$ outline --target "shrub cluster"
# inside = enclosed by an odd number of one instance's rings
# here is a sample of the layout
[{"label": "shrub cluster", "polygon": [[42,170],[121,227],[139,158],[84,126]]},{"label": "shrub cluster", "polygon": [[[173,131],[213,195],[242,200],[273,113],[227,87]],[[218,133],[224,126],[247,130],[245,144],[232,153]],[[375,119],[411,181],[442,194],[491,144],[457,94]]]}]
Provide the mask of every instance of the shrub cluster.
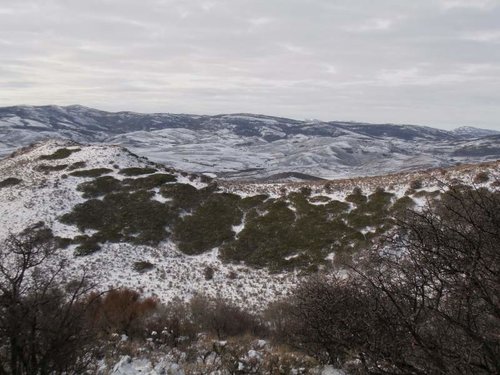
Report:
[{"label": "shrub cluster", "polygon": [[53,153],[48,155],[42,155],[38,158],[41,160],[53,160],[64,159],[68,157],[72,154],[81,150],[78,148],[74,149],[62,148],[57,150]]},{"label": "shrub cluster", "polygon": [[488,182],[490,178],[489,173],[485,171],[481,171],[483,172],[478,172],[474,178],[473,182],[476,184],[480,184]]},{"label": "shrub cluster", "polygon": [[141,273],[145,272],[154,268],[154,264],[150,263],[152,262],[144,261],[138,261],[134,263],[133,268],[136,271],[140,273]]},{"label": "shrub cluster", "polygon": [[175,182],[177,178],[173,175],[165,173],[156,173],[145,177],[133,178],[129,178],[122,181],[124,185],[124,189],[128,190],[147,189],[151,189],[159,187],[167,183]]},{"label": "shrub cluster", "polygon": [[[359,247],[365,240],[364,236],[354,227],[345,223],[357,213],[348,213],[348,204],[334,200],[317,205],[309,203],[309,191],[292,193],[280,199],[269,199],[265,202],[255,199],[255,205],[246,212],[244,229],[239,233],[236,240],[222,245],[221,254],[224,259],[231,261],[244,261],[254,266],[261,267],[268,267],[273,270],[291,269],[297,267],[312,271],[316,270],[316,266],[325,263],[325,257],[332,252],[351,251],[349,245],[354,244]],[[385,211],[376,213],[386,215]]]},{"label": "shrub cluster", "polygon": [[189,255],[200,254],[222,244],[227,241],[234,239],[234,234],[232,227],[241,223],[242,213],[238,208],[236,204],[239,199],[238,196],[231,194],[213,194],[201,203],[192,214],[181,218],[174,227],[174,239],[178,241],[180,250]]},{"label": "shrub cluster", "polygon": [[119,173],[124,175],[127,176],[136,176],[140,175],[151,174],[157,172],[157,169],[149,167],[142,167],[144,168],[136,167],[128,167],[130,168],[125,168],[120,170]]},{"label": "shrub cluster", "polygon": [[1,181],[0,182],[0,188],[11,186],[14,186],[19,184],[23,181],[22,180],[14,177],[10,177]]},{"label": "shrub cluster", "polygon": [[[379,189],[366,196],[358,187],[342,202],[325,197],[311,197],[310,188],[286,194],[282,197],[275,199],[263,194],[242,198],[234,194],[220,193],[216,184],[212,183],[200,190],[189,184],[177,183],[174,175],[158,173],[152,168],[122,168],[122,174],[137,175],[150,174],[142,177],[126,178],[122,181],[110,176],[102,176],[78,185],[77,189],[82,192],[85,198],[95,198],[79,205],[61,219],[64,223],[77,225],[81,230],[92,229],[99,231],[94,236],[79,236],[75,241],[80,244],[78,254],[86,254],[99,249],[99,244],[108,241],[128,241],[139,244],[154,244],[171,237],[185,254],[194,255],[219,247],[221,256],[225,261],[244,262],[255,267],[267,267],[275,271],[297,268],[314,272],[320,264],[329,264],[325,259],[332,251],[337,254],[336,261],[349,260],[351,255],[369,243],[376,235],[386,232],[394,225],[392,216],[413,206],[412,198],[404,197],[396,201],[394,195]],[[154,193],[148,191],[159,187],[159,193],[168,200],[162,204],[154,199]],[[243,224],[243,229],[236,235],[234,227]],[[363,234],[366,227],[372,228],[371,232]]]},{"label": "shrub cluster", "polygon": [[40,164],[42,165],[37,166],[36,169],[37,170],[44,173],[49,173],[55,171],[60,171],[66,169],[68,166],[68,164],[52,165]]},{"label": "shrub cluster", "polygon": [[112,172],[112,170],[107,168],[93,168],[95,169],[83,170],[77,170],[73,172],[69,173],[69,175],[77,177],[98,177],[104,174],[108,174],[108,173]]},{"label": "shrub cluster", "polygon": [[168,237],[167,226],[171,225],[177,216],[169,207],[155,200],[151,199],[154,193],[142,190],[131,192],[120,192],[107,194],[103,199],[91,199],[81,204],[76,205],[71,212],[64,215],[59,219],[62,223],[77,225],[82,232],[89,229],[98,231],[91,236],[83,236],[74,240],[81,245],[76,250],[80,256],[99,249],[98,243],[113,242],[128,242],[136,244],[155,245],[164,239]]},{"label": "shrub cluster", "polygon": [[127,335],[130,340],[143,340],[151,336],[151,332],[155,332],[155,342],[175,347],[190,344],[202,333],[207,334],[220,340],[240,336],[251,335],[264,338],[268,336],[268,329],[258,315],[252,314],[221,298],[210,298],[199,295],[194,297],[188,302],[175,300],[167,304],[163,304],[155,298],[143,298],[138,292],[123,288],[110,291],[102,295],[96,294],[91,296],[95,301],[92,306],[91,314],[92,318],[102,335],[119,334]]},{"label": "shrub cluster", "polygon": [[81,183],[77,186],[77,190],[82,192],[82,196],[85,198],[95,198],[114,192],[121,190],[121,182],[115,178],[111,176],[102,176],[90,181]]}]

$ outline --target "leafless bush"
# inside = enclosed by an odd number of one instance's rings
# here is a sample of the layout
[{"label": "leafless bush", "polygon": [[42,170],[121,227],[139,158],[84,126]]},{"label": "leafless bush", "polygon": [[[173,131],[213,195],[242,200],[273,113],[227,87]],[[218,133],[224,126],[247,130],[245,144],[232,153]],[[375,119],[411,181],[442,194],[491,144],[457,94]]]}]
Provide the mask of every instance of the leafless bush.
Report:
[{"label": "leafless bush", "polygon": [[359,259],[352,267],[350,276],[314,279],[297,289],[288,308],[288,342],[317,355],[323,361],[339,365],[355,366],[358,372],[375,374],[500,374],[500,297],[500,193],[481,189],[476,190],[458,186],[452,188],[428,208],[419,212],[408,212],[398,220],[398,231],[384,241],[380,248]]},{"label": "leafless bush", "polygon": [[57,250],[52,232],[41,223],[28,228],[20,234],[10,236],[0,247],[0,374],[43,374],[82,373],[88,366],[93,352],[98,346],[94,333],[92,322],[88,318],[88,310],[94,300],[88,297],[91,289],[85,277],[64,285],[61,280],[60,275],[63,267],[62,263],[49,267],[46,262]]},{"label": "leafless bush", "polygon": [[214,273],[215,272],[212,266],[206,266],[203,272],[204,274],[204,279],[208,281],[213,279]]},{"label": "leafless bush", "polygon": [[489,178],[489,173],[485,171],[481,171],[476,174],[473,181],[476,184],[480,184],[489,181],[490,177]]},{"label": "leafless bush", "polygon": [[196,338],[199,333],[198,328],[192,320],[190,310],[190,305],[183,301],[176,299],[166,305],[158,305],[155,311],[145,322],[147,332],[152,335],[155,343],[161,345],[165,344],[172,348],[185,347],[192,343]]},{"label": "leafless bush", "polygon": [[143,338],[147,335],[146,326],[146,320],[157,310],[158,302],[153,298],[142,298],[138,292],[128,289],[123,288],[110,291],[103,296],[96,298],[92,311],[93,319],[98,327],[100,332],[105,335],[115,333],[124,334],[132,338]]},{"label": "leafless bush", "polygon": [[191,301],[191,312],[194,323],[198,325],[201,331],[209,332],[214,334],[220,339],[232,336],[242,335],[246,334],[261,335],[265,334],[265,328],[258,317],[248,312],[237,306],[226,301],[221,298],[209,299],[202,296],[196,296]]},{"label": "leafless bush", "polygon": [[414,179],[416,180],[412,180],[409,185],[410,189],[417,190],[417,189],[421,189],[423,186],[422,180],[418,179]]}]

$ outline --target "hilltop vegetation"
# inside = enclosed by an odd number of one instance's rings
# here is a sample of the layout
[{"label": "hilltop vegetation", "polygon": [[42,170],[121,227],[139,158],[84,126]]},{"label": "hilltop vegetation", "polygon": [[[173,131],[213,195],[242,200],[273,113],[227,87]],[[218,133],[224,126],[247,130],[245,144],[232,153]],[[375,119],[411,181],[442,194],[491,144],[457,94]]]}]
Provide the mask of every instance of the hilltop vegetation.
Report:
[{"label": "hilltop vegetation", "polygon": [[[187,300],[198,290],[204,290],[210,297],[222,296],[239,305],[251,304],[255,309],[263,309],[269,302],[287,294],[306,275],[350,265],[357,253],[376,244],[380,238],[394,230],[395,219],[413,206],[419,209],[442,194],[452,184],[478,185],[493,189],[498,186],[499,164],[470,165],[424,172],[331,181],[310,181],[306,183],[234,183],[176,171],[136,156],[117,146],[79,145],[52,140],[0,161],[1,181],[7,179],[0,193],[0,235],[19,232],[31,222],[45,221],[53,229],[59,248],[58,259],[66,259],[68,266],[63,273],[76,274],[85,271],[95,277],[99,285],[133,287],[167,302],[176,297]],[[79,149],[63,159],[41,160],[39,156],[56,154],[61,149]]]},{"label": "hilltop vegetation", "polygon": [[[60,217],[61,222],[77,226],[82,233],[89,230],[94,231],[92,235],[83,234],[72,239],[72,243],[78,243],[77,254],[84,255],[100,249],[101,245],[107,242],[124,242],[154,246],[167,239],[173,240],[181,251],[188,255],[202,254],[215,248],[219,249],[221,258],[227,262],[242,262],[255,267],[266,267],[273,271],[289,270],[298,268],[307,271],[314,271],[330,262],[328,257],[335,253],[338,262],[348,262],[352,254],[361,248],[366,247],[375,236],[385,233],[393,227],[392,215],[413,206],[414,201],[409,195],[398,199],[395,194],[378,187],[374,192],[364,192],[357,187],[341,201],[328,196],[328,187],[325,183],[323,195],[313,195],[310,188],[305,187],[297,191],[286,192],[276,197],[264,194],[252,195],[244,198],[237,194],[224,192],[214,183],[198,188],[190,184],[178,182],[174,175],[161,172],[153,168],[129,168],[120,170],[119,174],[129,176],[121,179],[110,176],[100,176],[101,172],[108,173],[112,170],[100,168],[74,172],[72,175],[96,178],[78,184],[77,188],[87,200]],[[420,198],[431,195],[424,190],[414,191]]]}]

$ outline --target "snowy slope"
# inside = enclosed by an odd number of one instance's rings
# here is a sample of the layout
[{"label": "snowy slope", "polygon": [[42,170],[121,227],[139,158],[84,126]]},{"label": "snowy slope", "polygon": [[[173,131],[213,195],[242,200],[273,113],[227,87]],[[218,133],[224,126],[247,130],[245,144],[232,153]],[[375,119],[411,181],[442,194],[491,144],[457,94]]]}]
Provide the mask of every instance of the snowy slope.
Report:
[{"label": "snowy slope", "polygon": [[[104,244],[102,251],[83,257],[73,256],[74,246],[59,251],[59,258],[68,260],[67,273],[72,276],[85,272],[95,280],[102,289],[124,286],[143,291],[147,295],[155,295],[166,301],[176,298],[188,299],[198,293],[214,296],[221,295],[240,304],[247,303],[256,307],[287,292],[291,286],[295,284],[297,277],[294,273],[274,275],[264,270],[256,270],[243,266],[223,264],[217,257],[217,250],[198,256],[187,256],[178,251],[175,245],[168,240],[156,247],[140,246],[123,243],[117,244]],[[46,161],[38,159],[43,155],[50,155],[62,147],[77,151],[61,161],[53,161],[53,165],[86,162],[86,168],[117,168],[152,166],[150,162],[132,155],[126,150],[118,146],[97,145],[83,146],[55,140],[42,143],[31,149],[20,151],[15,156],[0,160],[0,181],[14,177],[23,180],[17,185],[0,188],[0,241],[10,233],[17,233],[32,224],[42,221],[51,226],[56,236],[69,237],[81,234],[76,227],[62,224],[58,221],[58,217],[85,200],[75,188],[77,184],[85,180],[80,177],[62,177],[68,172],[62,171],[53,171],[47,174],[38,170],[41,165],[47,165]],[[148,261],[154,265],[154,269],[144,273],[137,272],[133,267],[134,263],[139,261]],[[188,177],[177,174],[178,181],[199,187],[205,185],[198,180],[191,181]],[[205,280],[204,270],[208,265],[215,270],[213,280]],[[124,177],[113,171],[113,177],[121,179]]]},{"label": "snowy slope", "polygon": [[[240,304],[246,304],[260,308],[270,301],[286,294],[301,278],[296,272],[269,273],[266,269],[256,269],[240,264],[230,264],[220,261],[217,247],[201,255],[189,256],[181,253],[172,241],[167,240],[154,247],[124,243],[106,243],[100,251],[86,256],[74,257],[75,244],[59,251],[58,257],[68,261],[67,273],[70,277],[85,271],[104,289],[120,286],[126,286],[140,290],[149,295],[156,295],[166,302],[176,297],[187,299],[197,293],[223,296]],[[82,234],[75,226],[62,224],[57,218],[85,200],[76,188],[77,184],[92,178],[72,176],[65,170],[47,172],[40,168],[49,164],[53,167],[63,164],[85,163],[85,168],[108,168],[113,170],[108,174],[118,179],[125,177],[117,172],[120,168],[153,166],[161,171],[163,167],[131,153],[119,146],[109,145],[84,145],[57,140],[52,140],[16,152],[13,156],[0,160],[0,182],[14,178],[21,180],[17,185],[0,187],[0,241],[9,234],[19,232],[31,224],[43,221],[52,227],[56,236],[71,237]],[[440,189],[443,183],[460,181],[467,184],[472,184],[476,175],[482,171],[488,173],[490,179],[478,186],[489,186],[500,179],[500,161],[479,165],[465,165],[447,170],[438,170],[365,178],[303,183],[283,183],[249,184],[234,182],[220,183],[220,189],[245,197],[265,193],[272,197],[279,197],[288,191],[297,191],[304,186],[311,187],[313,197],[320,196],[343,201],[354,187],[360,187],[366,192],[372,192],[382,186],[398,198],[404,195],[413,180],[422,180],[422,190],[431,191]],[[178,181],[199,188],[207,185],[197,177],[174,171]],[[62,148],[74,151],[62,160],[41,160],[41,156],[53,154]],[[141,273],[134,269],[134,262],[148,261],[155,266],[151,270]],[[212,280],[205,280],[204,271],[207,266],[215,270]],[[156,200],[165,201],[158,193]],[[366,228],[363,233],[369,232],[372,228]],[[243,227],[235,228],[237,234]]]}]

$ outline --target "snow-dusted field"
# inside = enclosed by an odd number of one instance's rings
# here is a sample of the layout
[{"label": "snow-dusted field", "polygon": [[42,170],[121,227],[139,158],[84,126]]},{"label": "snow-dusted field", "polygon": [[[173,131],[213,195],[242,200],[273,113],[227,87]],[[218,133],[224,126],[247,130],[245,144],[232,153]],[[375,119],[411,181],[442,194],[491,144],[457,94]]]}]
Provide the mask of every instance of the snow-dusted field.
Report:
[{"label": "snow-dusted field", "polygon": [[[241,305],[246,304],[259,308],[264,306],[266,302],[286,294],[292,286],[296,284],[297,276],[293,273],[272,274],[264,270],[252,269],[243,265],[234,265],[222,263],[217,256],[217,250],[197,256],[188,256],[181,253],[171,241],[165,241],[157,247],[141,246],[124,243],[116,244],[105,244],[101,251],[82,257],[73,256],[75,245],[58,252],[58,259],[68,259],[66,271],[68,277],[74,277],[85,272],[103,289],[114,288],[124,286],[141,291],[146,295],[158,296],[162,301],[169,301],[175,298],[188,299],[196,294],[224,297]],[[9,177],[21,178],[23,182],[17,186],[0,188],[0,241],[10,233],[18,233],[31,224],[43,221],[53,229],[54,235],[62,237],[72,237],[81,234],[76,227],[62,224],[58,220],[59,216],[71,210],[74,205],[86,201],[75,188],[77,184],[83,182],[86,178],[69,176],[62,179],[63,171],[54,171],[47,175],[37,170],[38,165],[50,164],[38,158],[42,155],[48,155],[63,147],[80,150],[64,159],[51,161],[50,165],[67,164],[84,161],[87,169],[105,167],[113,169],[113,164],[123,168],[135,166],[140,168],[151,164],[147,161],[139,159],[120,147],[99,145],[85,146],[72,145],[59,141],[49,141],[34,149],[13,158],[0,160],[0,180]],[[143,273],[133,270],[134,263],[140,261],[148,261],[154,265],[153,269]],[[192,180],[177,173],[178,182],[189,183],[197,187],[205,185],[198,180]],[[207,266],[214,269],[213,280],[205,280],[204,271]],[[124,175],[118,175],[117,170],[109,175],[122,180]]]},{"label": "snow-dusted field", "polygon": [[[268,302],[287,294],[301,278],[296,272],[271,273],[263,269],[254,269],[241,264],[228,264],[220,261],[217,248],[202,255],[188,256],[180,252],[172,241],[165,241],[154,247],[133,245],[126,243],[104,244],[102,250],[80,258],[73,255],[75,244],[59,252],[57,257],[68,260],[66,271],[67,277],[73,277],[84,272],[90,275],[101,289],[124,286],[139,290],[148,295],[155,295],[165,302],[177,298],[188,299],[197,293],[224,297],[242,305],[252,306],[256,309],[264,307]],[[73,205],[86,201],[76,189],[77,184],[91,179],[67,175],[67,171],[53,171],[46,173],[39,170],[40,165],[56,165],[86,162],[85,169],[108,168],[114,170],[108,174],[118,179],[124,179],[117,170],[128,167],[143,167],[153,165],[148,160],[134,156],[120,146],[71,144],[66,141],[52,140],[22,152],[13,157],[0,160],[0,181],[10,177],[20,178],[22,182],[17,185],[0,188],[0,240],[10,233],[20,232],[29,225],[41,221],[52,227],[56,236],[71,238],[82,233],[74,226],[64,225],[57,219],[63,214],[70,211]],[[312,197],[319,195],[342,201],[356,187],[361,187],[365,193],[382,187],[402,198],[412,180],[422,180],[422,189],[429,191],[441,189],[443,184],[454,180],[471,184],[479,171],[487,171],[490,177],[489,181],[479,186],[486,186],[500,179],[500,162],[481,165],[466,165],[450,169],[364,178],[330,181],[328,192],[323,182],[278,184],[222,183],[220,189],[245,196],[265,193],[277,198],[285,191],[295,191],[304,186],[312,187]],[[78,150],[66,158],[59,160],[39,160],[40,156],[51,154],[63,147]],[[189,183],[198,188],[206,186],[200,179],[175,172],[178,182]],[[142,273],[134,270],[134,262],[147,261],[154,265],[152,269]],[[203,273],[208,266],[214,270],[213,280],[206,280]],[[236,232],[243,230],[241,226],[232,229]],[[165,199],[155,190],[160,201]],[[374,229],[367,227],[364,233]],[[426,204],[423,197],[420,204]]]}]

